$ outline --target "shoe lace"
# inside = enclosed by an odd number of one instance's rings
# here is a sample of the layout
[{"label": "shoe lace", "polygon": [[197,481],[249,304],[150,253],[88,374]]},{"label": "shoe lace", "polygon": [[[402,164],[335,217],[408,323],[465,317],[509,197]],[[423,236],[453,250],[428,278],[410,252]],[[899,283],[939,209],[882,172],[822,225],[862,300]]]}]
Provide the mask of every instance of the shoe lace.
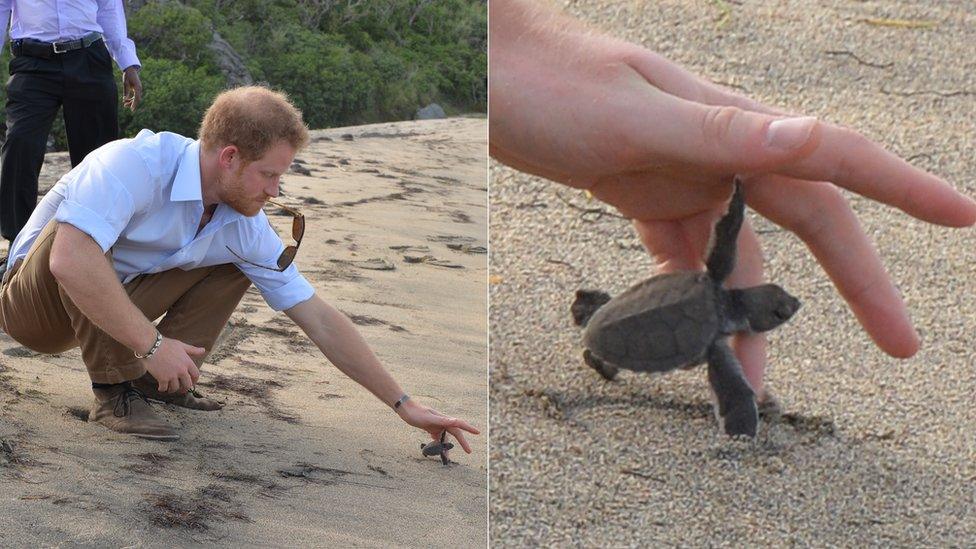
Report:
[{"label": "shoe lace", "polygon": [[116,417],[126,417],[130,412],[131,408],[130,401],[140,399],[145,402],[147,406],[150,405],[148,400],[144,394],[138,389],[130,385],[125,390],[119,398],[114,408],[113,412]]}]

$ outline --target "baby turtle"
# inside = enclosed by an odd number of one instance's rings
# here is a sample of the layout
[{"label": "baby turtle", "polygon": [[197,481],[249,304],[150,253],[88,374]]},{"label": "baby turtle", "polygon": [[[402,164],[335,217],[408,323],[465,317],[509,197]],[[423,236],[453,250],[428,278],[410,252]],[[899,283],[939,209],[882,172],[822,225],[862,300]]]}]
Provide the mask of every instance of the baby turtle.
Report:
[{"label": "baby turtle", "polygon": [[443,465],[448,465],[450,461],[447,456],[447,452],[454,447],[453,443],[445,442],[445,439],[447,431],[446,430],[441,433],[440,442],[436,441],[425,444],[421,443],[420,447],[424,456],[440,456]]},{"label": "baby turtle", "polygon": [[707,362],[709,382],[716,398],[716,416],[726,434],[755,436],[758,420],[755,396],[727,340],[730,334],[762,332],[774,329],[791,318],[800,306],[800,302],[777,285],[769,284],[743,289],[727,290],[721,285],[734,268],[737,237],[743,221],[745,204],[740,182],[736,177],[734,191],[727,213],[716,225],[712,250],[706,262],[707,272],[681,272],[658,275],[638,283],[614,298],[601,291],[579,290],[571,308],[575,323],[583,327],[584,361],[608,380],[612,380],[620,368],[643,372],[660,373]]}]

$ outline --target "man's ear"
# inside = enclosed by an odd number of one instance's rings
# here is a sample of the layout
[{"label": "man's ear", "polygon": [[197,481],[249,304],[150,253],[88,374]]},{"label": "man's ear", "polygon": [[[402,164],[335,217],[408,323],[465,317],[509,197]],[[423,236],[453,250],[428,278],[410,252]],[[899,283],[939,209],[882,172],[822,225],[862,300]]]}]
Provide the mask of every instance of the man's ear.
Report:
[{"label": "man's ear", "polygon": [[227,145],[220,150],[218,156],[218,160],[220,167],[229,170],[234,166],[235,162],[240,160],[240,152],[236,145]]}]

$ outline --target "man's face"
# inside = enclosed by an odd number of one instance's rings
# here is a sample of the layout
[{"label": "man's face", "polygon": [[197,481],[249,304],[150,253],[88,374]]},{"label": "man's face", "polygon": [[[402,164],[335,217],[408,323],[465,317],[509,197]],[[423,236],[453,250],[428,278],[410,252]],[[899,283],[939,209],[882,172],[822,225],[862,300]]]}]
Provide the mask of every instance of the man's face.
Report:
[{"label": "man's face", "polygon": [[269,149],[263,157],[245,164],[238,155],[233,159],[231,168],[220,181],[220,200],[241,214],[249,217],[257,214],[263,207],[267,200],[278,196],[281,175],[288,170],[297,151],[286,142],[282,142]]}]

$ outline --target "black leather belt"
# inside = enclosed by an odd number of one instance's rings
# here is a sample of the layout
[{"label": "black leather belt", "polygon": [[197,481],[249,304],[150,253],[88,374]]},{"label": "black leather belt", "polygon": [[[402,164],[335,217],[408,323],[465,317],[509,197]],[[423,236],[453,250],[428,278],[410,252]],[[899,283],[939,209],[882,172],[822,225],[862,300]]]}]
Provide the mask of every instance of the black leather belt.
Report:
[{"label": "black leather belt", "polygon": [[48,59],[56,55],[65,53],[76,50],[87,48],[103,39],[102,35],[97,32],[92,32],[78,39],[58,42],[46,42],[28,38],[11,40],[11,51],[14,56],[28,56]]}]

